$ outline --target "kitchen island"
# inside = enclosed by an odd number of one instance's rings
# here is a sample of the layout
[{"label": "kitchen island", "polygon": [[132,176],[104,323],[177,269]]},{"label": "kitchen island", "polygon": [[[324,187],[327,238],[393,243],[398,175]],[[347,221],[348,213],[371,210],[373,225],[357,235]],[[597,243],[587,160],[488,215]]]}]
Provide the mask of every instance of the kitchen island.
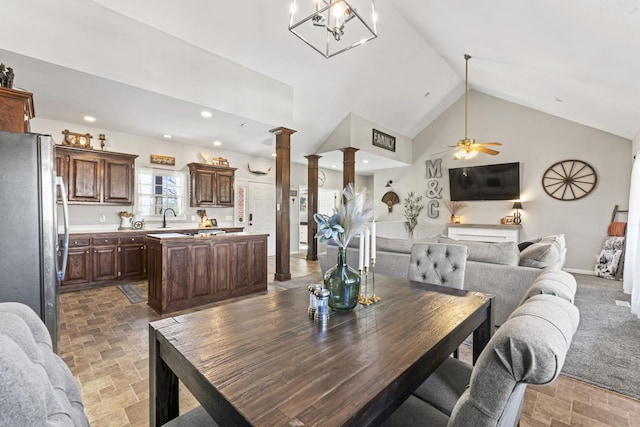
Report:
[{"label": "kitchen island", "polygon": [[[97,229],[93,230],[85,228],[81,231],[70,231],[68,262],[64,279],[60,285],[60,292],[74,291],[84,289],[103,286],[110,286],[123,281],[143,280],[147,278],[147,251],[145,240],[146,234],[178,233],[185,233],[196,234],[200,232],[243,232],[243,227],[173,228],[110,230]],[[58,240],[59,249],[64,247],[64,236],[60,233]]]},{"label": "kitchen island", "polygon": [[148,283],[148,305],[161,314],[198,306],[267,289],[267,234],[231,233],[212,235],[186,235],[178,233],[150,234],[146,236]]}]

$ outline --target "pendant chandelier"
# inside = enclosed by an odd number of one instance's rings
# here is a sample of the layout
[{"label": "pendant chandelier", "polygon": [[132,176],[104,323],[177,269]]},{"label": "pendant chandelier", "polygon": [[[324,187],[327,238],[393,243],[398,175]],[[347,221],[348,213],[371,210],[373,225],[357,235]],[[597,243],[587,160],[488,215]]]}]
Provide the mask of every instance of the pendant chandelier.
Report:
[{"label": "pendant chandelier", "polygon": [[338,54],[351,49],[377,37],[375,5],[373,0],[292,0],[289,30],[312,48],[326,58],[330,58]]}]

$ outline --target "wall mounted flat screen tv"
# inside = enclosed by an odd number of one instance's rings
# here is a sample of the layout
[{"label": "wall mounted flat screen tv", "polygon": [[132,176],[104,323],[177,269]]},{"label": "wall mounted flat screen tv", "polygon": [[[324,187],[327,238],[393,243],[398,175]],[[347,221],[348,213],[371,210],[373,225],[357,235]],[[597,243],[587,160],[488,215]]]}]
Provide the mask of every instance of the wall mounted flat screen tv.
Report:
[{"label": "wall mounted flat screen tv", "polygon": [[510,200],[520,199],[520,168],[518,162],[499,164],[470,167],[453,168],[449,169],[450,199],[454,201]]}]

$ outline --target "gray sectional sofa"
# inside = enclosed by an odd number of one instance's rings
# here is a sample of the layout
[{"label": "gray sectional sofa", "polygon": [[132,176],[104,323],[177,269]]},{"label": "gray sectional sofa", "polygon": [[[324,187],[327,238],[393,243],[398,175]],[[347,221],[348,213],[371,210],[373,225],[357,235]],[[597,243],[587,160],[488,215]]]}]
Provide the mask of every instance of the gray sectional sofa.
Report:
[{"label": "gray sectional sofa", "polygon": [[[453,240],[445,236],[441,236],[420,240],[420,242],[463,244],[469,248],[464,283],[464,289],[495,295],[495,324],[500,326],[515,309],[537,276],[544,270],[560,270],[564,264],[565,251],[564,235],[547,237],[518,245],[513,242],[490,243],[484,242]],[[377,250],[375,269],[376,273],[402,278],[407,278],[410,262],[411,248],[418,240],[391,239],[378,237],[376,241]],[[319,255],[320,266],[323,274],[337,262],[337,247],[329,243],[326,253]],[[350,265],[356,265],[358,257],[358,239],[353,239],[347,250],[347,260]]]},{"label": "gray sectional sofa", "polygon": [[52,351],[52,343],[48,330],[33,310],[27,306],[19,303],[0,303],[0,426],[66,426],[83,427],[89,425],[82,402],[80,391],[69,369],[62,359]]}]

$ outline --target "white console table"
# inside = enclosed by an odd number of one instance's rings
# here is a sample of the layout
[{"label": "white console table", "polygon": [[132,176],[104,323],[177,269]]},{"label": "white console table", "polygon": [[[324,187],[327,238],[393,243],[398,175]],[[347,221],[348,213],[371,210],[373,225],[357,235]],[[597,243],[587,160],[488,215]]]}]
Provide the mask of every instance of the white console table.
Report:
[{"label": "white console table", "polygon": [[499,242],[512,241],[519,244],[519,233],[522,227],[521,225],[483,224],[448,224],[448,237],[457,240],[464,240],[490,242]]}]

